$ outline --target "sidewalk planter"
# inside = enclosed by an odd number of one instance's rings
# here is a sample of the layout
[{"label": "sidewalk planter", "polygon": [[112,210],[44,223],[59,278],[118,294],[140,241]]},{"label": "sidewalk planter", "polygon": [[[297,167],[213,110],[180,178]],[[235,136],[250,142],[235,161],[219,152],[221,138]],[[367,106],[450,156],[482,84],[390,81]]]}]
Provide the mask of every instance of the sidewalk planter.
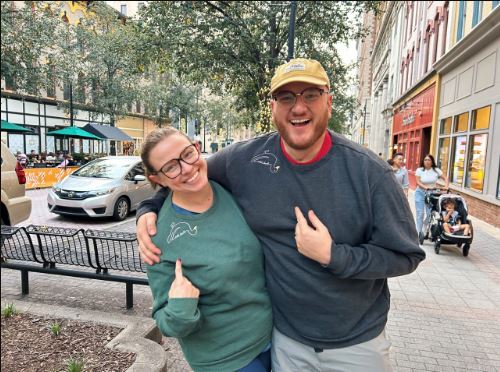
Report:
[{"label": "sidewalk planter", "polygon": [[77,166],[72,166],[64,168],[28,168],[24,169],[26,176],[26,189],[44,188],[48,188],[53,186],[57,183],[61,181],[63,178],[72,173],[80,167]]}]

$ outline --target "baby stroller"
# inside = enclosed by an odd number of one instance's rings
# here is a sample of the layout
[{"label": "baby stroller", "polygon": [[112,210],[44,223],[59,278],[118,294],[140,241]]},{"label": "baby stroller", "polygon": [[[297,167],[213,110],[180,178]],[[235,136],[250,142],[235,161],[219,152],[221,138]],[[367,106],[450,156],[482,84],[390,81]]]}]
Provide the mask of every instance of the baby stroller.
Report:
[{"label": "baby stroller", "polygon": [[[473,229],[472,222],[468,216],[468,212],[466,202],[461,196],[453,194],[448,194],[441,192],[435,192],[435,190],[431,190],[426,197],[426,203],[431,209],[428,231],[431,241],[434,242],[434,249],[436,254],[440,253],[441,244],[450,244],[455,245],[459,248],[462,248],[462,253],[464,257],[468,256],[473,237]],[[445,202],[449,199],[452,199],[456,207],[455,209],[458,213],[458,217],[462,224],[469,224],[469,234],[465,236],[463,230],[447,233],[443,227],[444,221],[442,212],[445,211],[444,206]]]}]

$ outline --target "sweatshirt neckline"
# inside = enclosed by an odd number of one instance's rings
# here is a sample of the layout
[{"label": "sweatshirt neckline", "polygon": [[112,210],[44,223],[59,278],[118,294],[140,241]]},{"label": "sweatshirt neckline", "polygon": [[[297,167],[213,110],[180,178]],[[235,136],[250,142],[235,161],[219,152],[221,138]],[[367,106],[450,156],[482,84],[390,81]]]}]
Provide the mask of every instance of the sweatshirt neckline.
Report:
[{"label": "sweatshirt neckline", "polygon": [[331,157],[333,146],[334,135],[328,130],[329,137],[331,144],[329,150],[322,157],[317,160],[313,162],[301,163],[294,163],[290,162],[285,154],[282,150],[281,145],[281,135],[277,134],[275,142],[276,149],[278,154],[282,161],[291,167],[296,171],[300,172],[301,171],[307,171],[312,169],[316,169],[319,166],[325,163]]},{"label": "sweatshirt neckline", "polygon": [[196,220],[203,219],[207,217],[212,215],[217,210],[219,202],[219,191],[216,186],[215,182],[208,180],[211,186],[213,191],[213,202],[211,207],[207,210],[205,212],[188,215],[189,214],[183,214],[176,211],[173,205],[172,199],[173,193],[169,193],[168,198],[166,201],[169,211],[177,218],[185,219],[190,220]]}]

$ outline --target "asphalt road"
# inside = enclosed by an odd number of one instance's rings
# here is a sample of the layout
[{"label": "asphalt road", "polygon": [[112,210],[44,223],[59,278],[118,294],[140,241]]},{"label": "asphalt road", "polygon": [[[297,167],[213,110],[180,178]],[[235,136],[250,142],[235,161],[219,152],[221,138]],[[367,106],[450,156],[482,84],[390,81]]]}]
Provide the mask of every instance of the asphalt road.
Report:
[{"label": "asphalt road", "polygon": [[43,225],[59,227],[66,227],[98,229],[107,229],[120,230],[120,225],[126,225],[127,229],[123,231],[129,231],[130,226],[134,226],[135,212],[131,213],[128,218],[120,222],[115,221],[111,217],[101,218],[92,218],[61,216],[50,212],[47,205],[47,196],[50,190],[49,188],[45,189],[26,190],[26,195],[32,198],[32,210],[29,219],[18,224],[19,226],[38,225]]}]

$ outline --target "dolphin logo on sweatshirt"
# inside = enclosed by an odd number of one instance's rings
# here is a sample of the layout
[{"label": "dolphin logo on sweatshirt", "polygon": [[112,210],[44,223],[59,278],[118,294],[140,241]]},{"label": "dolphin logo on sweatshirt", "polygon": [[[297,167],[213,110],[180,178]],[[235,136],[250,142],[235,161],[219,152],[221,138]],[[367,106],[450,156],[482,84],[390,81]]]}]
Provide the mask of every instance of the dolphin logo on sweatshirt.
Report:
[{"label": "dolphin logo on sweatshirt", "polygon": [[193,229],[187,222],[180,222],[176,223],[174,221],[171,225],[171,229],[170,233],[167,238],[167,243],[170,243],[169,244],[176,239],[186,234],[193,236],[197,235],[197,227],[196,225]]},{"label": "dolphin logo on sweatshirt", "polygon": [[251,162],[254,163],[258,163],[269,167],[271,173],[277,173],[279,170],[280,166],[278,165],[278,161],[277,156],[269,152],[269,150],[265,150],[264,153],[256,155],[252,158]]}]

